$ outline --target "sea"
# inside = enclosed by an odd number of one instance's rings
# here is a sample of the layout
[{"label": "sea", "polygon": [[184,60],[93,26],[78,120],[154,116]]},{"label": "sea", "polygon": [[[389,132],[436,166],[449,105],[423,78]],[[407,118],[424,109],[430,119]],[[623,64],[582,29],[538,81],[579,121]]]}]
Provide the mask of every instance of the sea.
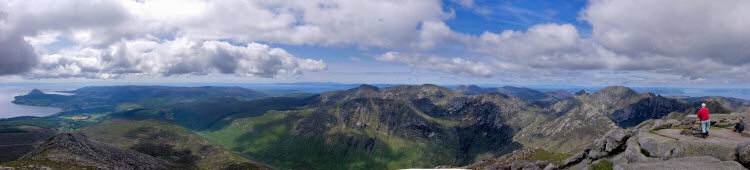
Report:
[{"label": "sea", "polygon": [[61,108],[21,105],[12,103],[15,96],[24,95],[28,93],[35,88],[41,90],[46,93],[58,94],[65,95],[69,95],[69,94],[58,92],[56,91],[61,91],[74,89],[76,87],[63,87],[55,85],[46,85],[10,84],[4,84],[0,84],[0,119],[24,116],[28,116],[43,117],[52,115],[61,112]]}]

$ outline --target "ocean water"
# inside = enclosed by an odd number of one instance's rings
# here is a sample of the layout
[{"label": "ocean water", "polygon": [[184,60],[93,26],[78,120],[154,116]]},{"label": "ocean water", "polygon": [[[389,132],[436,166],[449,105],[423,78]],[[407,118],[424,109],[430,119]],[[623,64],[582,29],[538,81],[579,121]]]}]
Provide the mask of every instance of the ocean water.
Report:
[{"label": "ocean water", "polygon": [[[35,88],[33,87],[0,85],[0,119],[7,118],[17,117],[22,116],[31,116],[42,117],[52,115],[60,112],[61,108],[20,105],[12,103],[15,96],[26,94]],[[57,90],[51,88],[38,88],[46,93],[52,93]]]}]

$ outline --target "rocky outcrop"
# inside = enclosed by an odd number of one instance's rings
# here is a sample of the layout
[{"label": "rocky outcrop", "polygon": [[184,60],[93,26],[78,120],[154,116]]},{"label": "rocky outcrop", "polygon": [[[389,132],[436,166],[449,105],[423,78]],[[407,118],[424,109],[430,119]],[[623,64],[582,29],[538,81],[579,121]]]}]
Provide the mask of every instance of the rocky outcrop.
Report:
[{"label": "rocky outcrop", "polygon": [[700,122],[698,118],[693,116],[694,117],[687,117],[680,126],[682,130],[681,129],[680,134],[689,136],[700,137],[702,136],[702,130],[700,124]]},{"label": "rocky outcrop", "polygon": [[626,149],[620,154],[613,156],[610,160],[614,162],[612,163],[618,164],[634,162],[644,162],[655,161],[659,159],[650,157],[644,155],[644,149],[639,145],[637,137],[630,137],[626,142]]},{"label": "rocky outcrop", "polygon": [[[702,132],[700,125],[700,120],[694,115],[687,115],[680,126],[682,130],[679,134],[690,136],[700,137]],[[742,115],[738,113],[733,113],[731,114],[714,114],[710,115],[711,119],[711,123],[710,123],[712,127],[733,127],[739,122],[738,118],[742,117]]]},{"label": "rocky outcrop", "polygon": [[738,161],[739,162],[745,165],[750,165],[750,139],[747,139],[737,144],[736,149]]},{"label": "rocky outcrop", "polygon": [[668,129],[673,127],[677,127],[683,124],[679,121],[674,119],[669,119],[665,120],[659,119],[655,119],[654,121],[654,125],[649,129]]},{"label": "rocky outcrop", "polygon": [[[738,142],[747,139],[741,135],[726,129],[717,129],[712,131],[712,136],[706,139],[680,134],[680,129],[663,129],[659,130],[641,129],[631,129],[627,130],[614,130],[610,131],[585,150],[565,160],[560,166],[561,168],[580,169],[588,169],[592,163],[604,160],[612,162],[620,169],[678,169],[684,167],[716,169],[745,169],[738,162],[750,162],[750,139],[744,142]],[[679,163],[688,160],[693,162],[689,163]]]},{"label": "rocky outcrop", "polygon": [[556,164],[545,160],[530,161],[528,160],[532,160],[533,155],[538,154],[539,150],[533,149],[527,149],[523,150],[518,150],[513,152],[494,159],[481,161],[471,165],[459,168],[465,169],[484,170],[510,169],[513,170],[539,170],[543,169],[548,170],[555,170],[559,169]]},{"label": "rocky outcrop", "polygon": [[613,155],[622,151],[627,147],[623,144],[634,134],[630,131],[611,130],[605,134],[602,138],[598,139],[594,142],[594,146],[587,154],[590,159],[594,160],[603,158],[609,155]]},{"label": "rocky outcrop", "polygon": [[567,158],[560,166],[562,168],[574,166],[582,167],[586,167],[592,162],[603,158],[607,158],[620,153],[624,151],[627,147],[626,143],[633,135],[633,131],[615,130],[610,130],[602,137],[596,140],[593,145],[587,148],[571,157]]},{"label": "rocky outcrop", "polygon": [[635,163],[631,163],[615,165],[612,169],[619,170],[633,170],[656,169],[711,169],[734,170],[743,170],[747,168],[745,168],[737,162],[733,161],[724,161],[708,156],[701,156],[697,157],[689,157],[673,159],[665,161],[653,162]]},{"label": "rocky outcrop", "polygon": [[111,145],[107,144],[90,141],[84,136],[78,134],[66,133],[61,133],[49,139],[39,146],[18,160],[25,162],[58,162],[64,164],[72,164],[87,167],[93,167],[99,169],[168,169],[173,168],[172,164],[166,161],[145,154]]}]

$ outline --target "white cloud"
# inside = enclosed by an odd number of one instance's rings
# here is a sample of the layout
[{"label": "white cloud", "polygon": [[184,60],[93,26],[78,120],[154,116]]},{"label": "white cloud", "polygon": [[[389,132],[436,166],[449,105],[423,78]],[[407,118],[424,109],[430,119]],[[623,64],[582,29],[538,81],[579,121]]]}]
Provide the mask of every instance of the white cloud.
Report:
[{"label": "white cloud", "polygon": [[3,1],[0,4],[0,75],[17,74],[27,72],[37,65],[38,57],[37,50],[29,43],[44,43],[42,40],[29,42],[24,36],[35,36],[42,31],[54,30],[65,31],[70,31],[75,28],[102,29],[100,26],[116,24],[124,19],[124,11],[116,4],[109,1],[50,1],[46,2],[36,1]]},{"label": "white cloud", "polygon": [[[414,39],[419,24],[426,21],[439,21],[450,17],[454,14],[443,11],[441,0],[414,0],[398,1],[394,0],[372,1],[368,0],[326,1],[295,0],[291,1],[237,1],[203,1],[189,14],[177,15],[168,19],[156,19],[151,21],[158,23],[171,22],[166,24],[150,24],[154,25],[167,25],[161,27],[172,27],[187,37],[202,39],[231,39],[244,42],[261,41],[296,45],[345,46],[395,48],[402,48]],[[159,8],[143,8],[148,7],[150,2],[143,3],[130,3],[129,7],[133,9],[143,9],[138,14],[146,18],[160,18],[164,16],[149,13]]]},{"label": "white cloud", "polygon": [[[518,74],[541,74],[552,71],[606,69],[616,69],[622,67],[621,65],[630,62],[629,58],[612,52],[589,40],[581,38],[576,28],[569,24],[541,24],[533,26],[526,31],[520,31],[506,30],[501,33],[486,32],[477,36],[459,33],[452,30],[443,23],[426,23],[428,29],[423,29],[420,40],[417,47],[424,49],[432,49],[439,46],[445,46],[449,43],[455,43],[451,46],[458,46],[465,47],[465,50],[485,55],[485,58],[477,58],[472,61],[462,59],[464,64],[479,63],[481,68],[490,67],[494,69],[482,69],[478,71],[473,67],[450,67],[453,69],[444,69],[445,65],[429,64],[422,65],[416,64],[407,64],[415,67],[453,73],[460,73],[468,75],[483,76],[499,75],[509,71]],[[387,53],[380,56],[379,60],[400,63],[419,63],[426,58],[435,58],[440,56],[412,53],[405,55],[399,55],[398,60],[393,57],[383,57],[396,55]],[[462,72],[455,69],[467,69]],[[442,61],[451,61],[446,58]]]},{"label": "white cloud", "polygon": [[750,31],[750,9],[750,1],[739,0],[717,1],[708,1],[692,0],[688,1],[676,0],[657,1],[641,0],[622,1],[608,0],[593,0],[582,12],[582,18],[591,24],[593,28],[593,39],[608,49],[641,62],[645,66],[635,69],[642,69],[681,75],[693,78],[709,77],[713,78],[732,77],[733,74],[717,74],[720,73],[740,73],[744,76],[749,76],[746,68],[750,62]]},{"label": "white cloud", "polygon": [[[40,0],[18,1],[0,0],[0,75],[20,74],[33,78],[78,77],[99,78],[116,78],[131,75],[161,76],[221,73],[244,76],[273,77],[280,75],[299,76],[304,70],[315,71],[326,69],[324,61],[296,57],[282,49],[270,47],[264,44],[308,45],[321,47],[373,49],[391,52],[373,56],[377,60],[402,64],[416,68],[455,74],[483,77],[521,75],[550,77],[600,70],[632,71],[682,76],[694,80],[721,81],[747,81],[750,71],[750,21],[750,1],[738,0],[719,1],[679,0],[656,1],[640,0],[592,0],[580,13],[580,18],[591,24],[593,31],[591,37],[583,37],[575,26],[564,23],[537,23],[526,30],[487,31],[478,35],[455,32],[444,22],[455,15],[452,9],[446,9],[440,0],[381,0],[319,1],[301,0],[279,1],[250,1],[236,0],[218,1],[196,0],[179,1],[165,0],[132,1],[128,0],[83,1],[63,0]],[[63,40],[75,44],[61,50],[46,51],[47,45]],[[481,9],[473,0],[450,0],[455,4],[466,8]],[[501,10],[519,13],[529,13],[523,9],[506,6]],[[356,62],[360,58],[349,58]]]},{"label": "white cloud", "polygon": [[[475,58],[472,63],[486,63],[493,68],[491,75],[501,75],[509,73],[525,75],[555,75],[555,72],[597,70],[644,71],[654,74],[666,74],[680,76],[692,80],[704,80],[716,82],[746,82],[750,72],[750,31],[750,10],[750,1],[724,1],[720,2],[698,1],[653,1],[641,0],[631,1],[609,0],[594,0],[581,13],[581,18],[589,22],[593,28],[593,37],[583,38],[577,29],[570,24],[537,24],[524,31],[505,30],[499,33],[486,31],[480,35],[473,35],[456,32],[441,22],[425,23],[418,40],[413,47],[417,49],[428,50],[443,46],[459,46],[455,42],[462,42],[466,50],[487,56],[484,58]],[[453,73],[462,71],[440,69],[440,66],[429,66],[410,64],[414,67]],[[425,54],[401,56],[416,58],[393,61],[398,63],[424,58]],[[467,73],[471,71],[471,67],[463,67]]]},{"label": "white cloud", "polygon": [[65,49],[58,54],[43,56],[39,68],[33,71],[30,76],[36,78],[80,77],[89,78],[119,78],[131,75],[164,76],[187,74],[203,75],[216,72],[227,74],[234,74],[243,76],[274,77],[278,75],[299,76],[302,70],[318,71],[326,69],[326,65],[320,60],[304,59],[295,57],[284,50],[279,48],[272,48],[267,45],[255,43],[251,43],[244,46],[236,46],[225,42],[215,41],[198,41],[185,38],[178,38],[174,40],[161,42],[145,40],[122,41],[105,48],[78,47]]},{"label": "white cloud", "polygon": [[451,30],[450,27],[443,22],[433,21],[423,22],[415,40],[412,43],[410,49],[415,50],[429,51],[439,47],[463,47],[462,42],[467,41],[469,35],[458,33]]},{"label": "white cloud", "polygon": [[750,45],[750,25],[750,9],[750,1],[741,0],[715,1],[707,1],[693,0],[689,1],[673,0],[659,1],[639,0],[627,1],[595,0],[582,12],[582,17],[593,26],[593,39],[612,50],[635,57],[655,55],[659,55],[697,60],[704,58],[709,58],[728,65],[740,65],[750,62],[750,51],[747,50]]},{"label": "white cloud", "polygon": [[429,55],[417,53],[388,52],[380,55],[373,56],[376,60],[399,63],[407,65],[411,67],[443,72],[462,75],[485,77],[491,76],[493,72],[490,67],[482,63],[470,61],[460,58],[449,58],[437,55]]},{"label": "white cloud", "polygon": [[[186,38],[204,45],[217,41],[229,41],[253,46],[258,42],[277,43],[295,45],[334,46],[351,46],[367,48],[407,49],[418,36],[420,23],[438,21],[453,17],[453,12],[444,11],[441,0],[413,0],[401,1],[393,0],[373,1],[367,0],[345,1],[313,1],[305,0],[283,1],[249,1],[239,0],[217,1],[193,0],[184,1],[162,0],[137,1],[123,0],[88,1],[58,0],[32,0],[28,1],[1,1],[0,10],[0,43],[6,48],[12,48],[16,51],[2,50],[2,55],[0,75],[17,74],[26,72],[33,68],[40,67],[31,73],[37,77],[54,77],[50,75],[93,77],[99,78],[118,77],[125,74],[142,75],[205,74],[206,63],[182,62],[181,69],[163,69],[157,62],[172,61],[162,57],[158,60],[146,57],[150,52],[129,50],[137,45],[128,43],[147,41],[158,46],[165,46],[176,41],[174,37]],[[293,58],[294,62],[288,58],[278,57],[292,54],[270,54],[281,49],[268,51],[271,58],[255,57],[248,60],[240,58],[234,63],[214,63],[225,67],[216,67],[218,72],[252,76],[272,77],[272,73],[296,75],[302,70],[319,70],[326,65],[319,60]],[[96,58],[107,59],[106,54],[124,47],[128,47],[128,58],[116,58],[110,63],[100,60],[93,63],[106,65],[95,67],[82,58]],[[60,39],[70,40],[78,45],[50,55],[44,49],[47,44]],[[219,45],[214,56],[221,57],[225,54],[244,55],[232,46]],[[196,56],[191,58],[180,55],[165,55],[187,60],[210,60],[210,57]],[[275,63],[258,64],[258,62],[282,62],[283,67],[276,67]],[[51,68],[58,71],[50,74],[42,72]],[[298,62],[295,68],[290,68],[288,63]],[[55,32],[57,36],[44,36],[50,32]],[[106,64],[115,64],[125,67],[110,67]],[[249,70],[231,70],[235,66]],[[49,61],[61,61],[56,64]],[[159,51],[153,48],[152,53]],[[424,48],[432,48],[429,44]]]}]

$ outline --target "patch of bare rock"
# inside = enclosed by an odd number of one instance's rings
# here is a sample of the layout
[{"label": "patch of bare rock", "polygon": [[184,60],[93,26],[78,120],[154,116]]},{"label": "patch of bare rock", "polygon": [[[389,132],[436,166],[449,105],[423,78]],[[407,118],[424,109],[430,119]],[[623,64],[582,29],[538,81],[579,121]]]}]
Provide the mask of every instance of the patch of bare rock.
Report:
[{"label": "patch of bare rock", "polygon": [[682,120],[670,119],[656,119],[647,121],[631,129],[617,129],[608,131],[605,135],[596,140],[581,151],[566,159],[559,165],[552,164],[544,165],[538,163],[521,160],[500,164],[494,164],[479,169],[565,169],[580,170],[589,169],[594,165],[606,161],[612,163],[614,169],[626,170],[631,169],[637,170],[648,169],[717,169],[740,170],[750,166],[750,135],[746,133],[733,133],[729,126],[735,124],[737,115],[712,115],[714,126],[710,131],[710,137],[702,138],[695,133],[700,133],[695,118],[686,117]]}]

